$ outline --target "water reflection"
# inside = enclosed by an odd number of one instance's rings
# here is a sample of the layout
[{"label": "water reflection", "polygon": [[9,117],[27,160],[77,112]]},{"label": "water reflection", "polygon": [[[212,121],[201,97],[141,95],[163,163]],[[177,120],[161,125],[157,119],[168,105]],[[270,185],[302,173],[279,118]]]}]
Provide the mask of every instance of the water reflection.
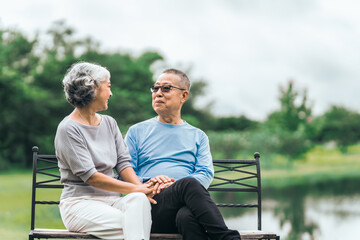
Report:
[{"label": "water reflection", "polygon": [[[360,182],[358,179],[348,179],[350,180],[334,181],[325,184],[321,184],[302,186],[296,186],[284,189],[263,189],[263,210],[262,229],[278,233],[282,239],[296,240],[321,239],[331,240],[346,239],[354,239],[354,236],[360,236],[360,190],[358,186]],[[224,216],[229,227],[240,230],[249,230],[257,228],[256,215],[256,210],[241,210],[233,209],[222,209]],[[235,194],[227,193],[223,195],[219,194],[214,196],[216,201],[235,202],[240,202],[244,200],[252,202],[256,202],[256,198],[250,196],[245,194]]]}]

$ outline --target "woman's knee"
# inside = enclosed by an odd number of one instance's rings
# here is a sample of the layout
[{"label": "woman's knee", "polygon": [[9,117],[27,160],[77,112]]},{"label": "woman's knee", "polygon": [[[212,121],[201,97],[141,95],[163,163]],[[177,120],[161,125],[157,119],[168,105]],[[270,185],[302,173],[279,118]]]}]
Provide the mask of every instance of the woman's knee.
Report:
[{"label": "woman's knee", "polygon": [[141,205],[145,206],[149,208],[151,208],[151,206],[149,200],[145,194],[143,193],[138,192],[134,192],[127,195],[125,197],[128,202],[130,201],[136,203],[136,205]]},{"label": "woman's knee", "polygon": [[126,198],[130,200],[130,199],[134,201],[145,202],[149,202],[148,198],[147,197],[144,193],[138,192],[134,192],[129,194],[128,194],[124,197]]},{"label": "woman's knee", "polygon": [[128,194],[127,193],[126,197],[136,198],[143,199],[147,199],[146,195],[144,193],[140,192],[133,192]]}]

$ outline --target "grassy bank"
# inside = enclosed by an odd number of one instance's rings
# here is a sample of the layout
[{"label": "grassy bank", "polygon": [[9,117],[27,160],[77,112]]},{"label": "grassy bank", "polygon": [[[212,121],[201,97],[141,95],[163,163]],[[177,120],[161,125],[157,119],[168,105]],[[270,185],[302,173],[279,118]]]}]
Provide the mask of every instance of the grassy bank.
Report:
[{"label": "grassy bank", "polygon": [[[0,238],[3,240],[22,240],[28,239],[28,234],[30,230],[30,218],[32,174],[30,170],[17,173],[12,172],[8,173],[4,173],[0,174],[0,202],[1,200],[0,209],[1,214],[0,217]],[[63,228],[63,225],[59,216],[57,206],[45,207],[40,206],[37,210],[38,211],[37,222],[44,227]],[[55,200],[59,199],[59,194],[50,190],[50,195],[53,195],[54,199]],[[38,195],[40,200],[42,194],[41,191]]]},{"label": "grassy bank", "polygon": [[[297,185],[301,185],[316,184],[321,182],[336,181],[341,179],[350,178],[360,179],[360,145],[355,145],[348,148],[347,153],[342,153],[339,149],[335,148],[329,149],[323,146],[318,146],[310,150],[309,152],[299,159],[292,161],[282,156],[275,155],[270,157],[264,156],[261,157],[262,174],[262,183],[264,188],[269,187],[287,187]],[[2,240],[25,240],[29,231],[30,225],[31,172],[27,170],[25,171],[13,171],[0,174],[0,213],[0,235]],[[45,207],[43,208],[39,207],[37,222],[41,227],[59,228],[63,227],[56,205],[49,208]],[[54,199],[59,199],[59,194],[51,191],[47,195],[52,194]],[[239,156],[246,158],[252,158],[251,154],[250,156]],[[41,191],[38,195],[41,200]]]},{"label": "grassy bank", "polygon": [[[262,181],[263,187],[285,187],[299,185],[305,185],[338,180],[348,178],[360,179],[360,145],[355,145],[348,147],[347,153],[343,153],[337,148],[328,148],[324,146],[316,146],[299,159],[292,161],[282,156],[276,156],[271,159],[270,162],[273,166],[269,167],[265,167],[270,163],[262,164],[264,165],[262,173],[263,180]],[[265,158],[261,159],[262,163],[267,160]]]}]

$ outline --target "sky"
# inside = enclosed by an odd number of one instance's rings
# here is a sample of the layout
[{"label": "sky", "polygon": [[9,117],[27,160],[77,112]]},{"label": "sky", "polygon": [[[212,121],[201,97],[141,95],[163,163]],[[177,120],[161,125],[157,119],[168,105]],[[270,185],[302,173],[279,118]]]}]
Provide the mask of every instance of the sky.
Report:
[{"label": "sky", "polygon": [[359,94],[360,82],[360,2],[355,0],[195,0],[67,0],[0,0],[0,27],[14,27],[31,36],[37,31],[44,34],[54,21],[62,19],[77,31],[76,36],[83,37],[89,36],[100,42],[103,51],[119,51],[137,56],[145,51],[154,50],[163,55],[165,60],[154,65],[155,74],[162,68],[175,67],[186,71],[191,80],[204,79],[208,84],[204,96],[198,99],[197,106],[202,107],[211,103],[211,109],[217,116],[237,116],[244,115],[253,120],[265,120],[270,113],[279,109],[280,86],[285,87],[290,80],[294,82],[296,90],[300,92],[306,90],[315,115],[321,115],[333,105],[344,106],[360,113]]}]

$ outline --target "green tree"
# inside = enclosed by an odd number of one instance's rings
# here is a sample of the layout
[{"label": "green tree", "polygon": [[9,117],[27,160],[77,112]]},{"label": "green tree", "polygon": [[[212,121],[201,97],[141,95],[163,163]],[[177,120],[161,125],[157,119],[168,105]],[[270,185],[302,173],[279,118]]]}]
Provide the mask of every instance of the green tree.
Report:
[{"label": "green tree", "polygon": [[106,113],[112,116],[117,120],[119,125],[130,125],[154,116],[154,113],[151,107],[151,96],[150,87],[153,83],[153,74],[151,70],[151,66],[155,61],[162,60],[162,56],[155,52],[145,52],[137,58],[132,57],[128,54],[112,53],[103,53],[89,52],[81,56],[81,58],[88,61],[95,62],[107,67],[111,74],[112,89],[113,97],[109,99],[110,106]]},{"label": "green tree", "polygon": [[[308,101],[307,92],[306,88],[303,92],[302,95],[294,89],[294,81],[289,81],[288,85],[285,87],[280,86],[280,95],[279,99],[280,103],[280,110],[274,112],[270,114],[267,120],[267,123],[273,126],[277,126],[290,131],[296,131],[300,127],[307,125],[312,113],[311,107]],[[297,104],[297,101],[300,97],[300,104]]]},{"label": "green tree", "polygon": [[315,119],[313,123],[313,127],[314,131],[312,136],[313,140],[321,143],[325,142],[334,141],[346,151],[346,146],[356,143],[360,141],[360,114],[354,111],[346,109],[345,107],[339,106],[333,106],[321,116]]},{"label": "green tree", "polygon": [[248,119],[246,116],[242,115],[243,116],[235,117],[220,117],[216,119],[216,124],[213,130],[220,131],[227,130],[244,131],[248,130],[252,130],[258,127],[259,123],[255,121]]},{"label": "green tree", "polygon": [[[308,101],[306,89],[300,94],[296,89],[295,91],[293,81],[290,81],[286,87],[280,87],[280,95],[279,99],[280,105],[280,110],[272,113],[269,116],[263,127],[263,131],[272,136],[271,138],[275,140],[269,143],[274,151],[285,154],[291,157],[295,157],[304,152],[311,146],[311,142],[308,139],[307,133],[310,126],[309,123],[311,119],[311,107]],[[299,99],[301,103],[297,103]]]},{"label": "green tree", "polygon": [[[137,57],[118,52],[100,52],[100,45],[91,38],[80,38],[75,35],[76,31],[70,27],[66,25],[64,21],[58,21],[53,23],[47,33],[49,41],[44,43],[40,41],[42,34],[31,40],[18,31],[12,30],[0,29],[0,113],[3,119],[0,125],[0,169],[8,168],[11,163],[31,166],[30,150],[33,145],[38,145],[42,153],[54,153],[53,141],[57,126],[62,119],[72,111],[73,107],[68,104],[65,99],[61,82],[67,69],[74,63],[80,61],[95,62],[108,68],[111,74],[113,96],[110,100],[110,109],[105,113],[114,117],[123,128],[156,115],[151,106],[151,93],[149,89],[153,82],[153,74],[151,67],[154,62],[164,59],[158,52],[145,52]],[[186,115],[196,122],[204,122],[208,119],[194,107],[194,100],[206,83],[194,83],[190,100],[186,104]]]},{"label": "green tree", "polygon": [[[33,70],[40,59],[34,54],[34,48],[38,39],[30,40],[19,31],[6,29],[0,29],[0,115],[2,118],[0,126],[0,168],[7,168],[10,163],[15,164],[20,164],[25,162],[25,154],[30,147],[33,140],[33,136],[32,131],[35,129],[39,130],[41,124],[36,120],[36,116],[39,112],[39,108],[33,108],[33,106],[41,106],[46,94],[40,89],[32,86],[32,76]],[[28,128],[31,123],[32,129]]]},{"label": "green tree", "polygon": [[212,129],[214,127],[214,123],[216,118],[210,113],[211,103],[201,109],[196,107],[195,104],[199,97],[204,95],[206,91],[207,85],[206,81],[202,79],[192,79],[190,70],[187,71],[187,74],[191,81],[191,87],[188,99],[182,108],[182,118],[191,124],[204,130],[208,129]]}]

